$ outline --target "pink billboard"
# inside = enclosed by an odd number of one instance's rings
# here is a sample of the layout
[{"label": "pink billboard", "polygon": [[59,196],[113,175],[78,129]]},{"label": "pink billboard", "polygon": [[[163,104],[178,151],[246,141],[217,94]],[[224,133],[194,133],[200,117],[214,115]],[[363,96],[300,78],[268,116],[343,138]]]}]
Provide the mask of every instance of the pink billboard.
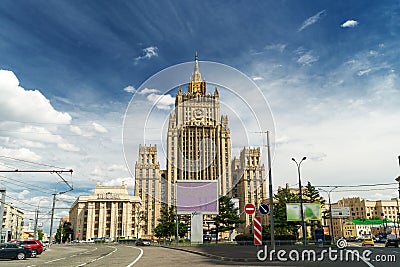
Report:
[{"label": "pink billboard", "polygon": [[218,214],[218,180],[183,180],[181,181],[177,181],[176,192],[177,198],[176,202],[177,206],[177,214],[190,214],[194,213],[213,214]]}]

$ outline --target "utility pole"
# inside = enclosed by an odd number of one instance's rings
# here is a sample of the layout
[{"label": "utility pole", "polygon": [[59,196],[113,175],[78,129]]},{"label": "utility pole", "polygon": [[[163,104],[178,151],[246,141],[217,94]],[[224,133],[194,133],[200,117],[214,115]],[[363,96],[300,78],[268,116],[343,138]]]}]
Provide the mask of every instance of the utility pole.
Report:
[{"label": "utility pole", "polygon": [[333,246],[334,242],[334,233],[332,211],[331,199],[330,195],[332,191],[338,188],[339,187],[335,186],[330,190],[328,191],[321,188],[317,188],[320,190],[328,193],[328,198],[329,204],[330,216],[329,214],[330,220],[330,229],[329,227],[331,238],[331,243]]},{"label": "utility pole", "polygon": [[53,245],[52,244],[52,234],[53,224],[54,214],[55,206],[56,198],[56,194],[53,194],[53,201],[51,215],[50,231],[49,242],[49,246]]},{"label": "utility pole", "polygon": [[[268,167],[268,180],[269,200],[269,206],[270,212],[269,210],[270,226],[270,233],[271,231],[270,237],[271,245],[273,250],[275,250],[275,246],[274,225],[274,221],[273,200],[273,194],[272,175],[271,156],[270,152],[270,148],[269,131],[264,131],[260,132],[253,132],[256,133],[266,134],[267,142],[266,148],[267,147]],[[263,145],[265,148],[264,142],[264,138],[263,141]]]},{"label": "utility pole", "polygon": [[268,161],[268,167],[269,187],[269,192],[270,212],[270,231],[271,245],[273,250],[275,250],[275,245],[274,226],[274,211],[273,204],[274,206],[273,199],[273,195],[272,176],[272,171],[270,150],[269,131],[267,131],[267,141]]},{"label": "utility pole", "polygon": [[[51,217],[50,236],[50,240],[49,245],[51,245],[51,239],[53,223],[55,205],[56,197],[56,195],[61,194],[63,194],[73,190],[73,186],[68,183],[61,175],[61,173],[71,173],[72,176],[73,171],[72,169],[66,170],[22,170],[16,169],[14,170],[0,170],[0,174],[2,172],[10,173],[11,172],[16,173],[20,172],[37,173],[54,173],[58,175],[59,177],[69,188],[68,190],[60,192],[56,194],[53,194],[53,204]],[[36,220],[35,228],[37,228],[37,222]],[[38,229],[35,229],[35,238],[36,236],[36,230]],[[0,223],[0,231],[2,227]],[[3,206],[4,201],[3,199],[2,204]],[[0,242],[1,240],[1,235],[0,237]],[[1,190],[0,188],[0,192],[2,192]],[[5,188],[4,191],[5,193]]]},{"label": "utility pole", "polygon": [[38,236],[37,231],[38,221],[38,217],[39,211],[40,210],[36,209],[35,213],[35,217],[34,232],[34,238],[35,240],[39,238],[37,238]]},{"label": "utility pole", "polygon": [[2,243],[2,237],[3,235],[2,236],[3,227],[2,229],[3,221],[4,210],[5,198],[6,190],[5,188],[1,188],[0,191],[1,195],[2,193],[0,208],[0,215],[1,213],[0,220],[0,243]]}]

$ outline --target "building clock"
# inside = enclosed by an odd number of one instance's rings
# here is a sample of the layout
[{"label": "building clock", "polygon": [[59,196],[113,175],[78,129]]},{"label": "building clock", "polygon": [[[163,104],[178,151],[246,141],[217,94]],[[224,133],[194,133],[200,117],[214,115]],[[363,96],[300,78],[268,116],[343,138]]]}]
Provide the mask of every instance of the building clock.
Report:
[{"label": "building clock", "polygon": [[203,115],[203,111],[200,109],[195,109],[194,111],[194,115],[195,119],[201,119],[201,118]]}]

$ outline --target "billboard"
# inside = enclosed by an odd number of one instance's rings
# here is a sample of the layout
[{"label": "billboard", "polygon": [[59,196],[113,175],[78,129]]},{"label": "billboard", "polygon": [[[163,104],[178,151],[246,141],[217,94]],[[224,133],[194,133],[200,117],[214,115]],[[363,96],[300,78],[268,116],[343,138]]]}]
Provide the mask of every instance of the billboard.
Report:
[{"label": "billboard", "polygon": [[[321,220],[321,204],[319,203],[303,203],[303,210],[304,220]],[[290,204],[286,204],[287,220],[288,221],[301,221],[301,214],[300,203],[292,203]]]},{"label": "billboard", "polygon": [[218,214],[218,200],[219,196],[218,191],[218,180],[183,180],[181,181],[177,181],[176,190],[176,196],[177,214],[190,214],[194,213],[211,214]]},{"label": "billboard", "polygon": [[349,217],[350,215],[350,207],[333,207],[331,208],[332,216],[333,217]]}]

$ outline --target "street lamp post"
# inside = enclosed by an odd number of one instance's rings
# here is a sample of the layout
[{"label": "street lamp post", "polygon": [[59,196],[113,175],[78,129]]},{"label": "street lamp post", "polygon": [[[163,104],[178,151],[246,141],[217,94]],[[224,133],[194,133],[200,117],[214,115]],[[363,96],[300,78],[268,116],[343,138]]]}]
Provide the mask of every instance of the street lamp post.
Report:
[{"label": "street lamp post", "polygon": [[306,157],[303,157],[301,161],[298,163],[293,157],[292,160],[293,161],[296,163],[298,172],[299,187],[300,201],[300,207],[301,217],[302,225],[301,223],[303,238],[303,245],[306,246],[306,230],[304,217],[303,208],[302,189],[301,181],[300,168],[301,164],[305,159],[306,161]]},{"label": "street lamp post", "polygon": [[330,227],[329,231],[330,229],[331,239],[331,244],[333,244],[334,240],[334,231],[333,224],[332,209],[331,202],[330,193],[338,187],[333,187],[332,189],[328,191],[321,188],[318,189],[322,191],[323,191],[327,193],[328,193],[328,197],[330,213]]}]

